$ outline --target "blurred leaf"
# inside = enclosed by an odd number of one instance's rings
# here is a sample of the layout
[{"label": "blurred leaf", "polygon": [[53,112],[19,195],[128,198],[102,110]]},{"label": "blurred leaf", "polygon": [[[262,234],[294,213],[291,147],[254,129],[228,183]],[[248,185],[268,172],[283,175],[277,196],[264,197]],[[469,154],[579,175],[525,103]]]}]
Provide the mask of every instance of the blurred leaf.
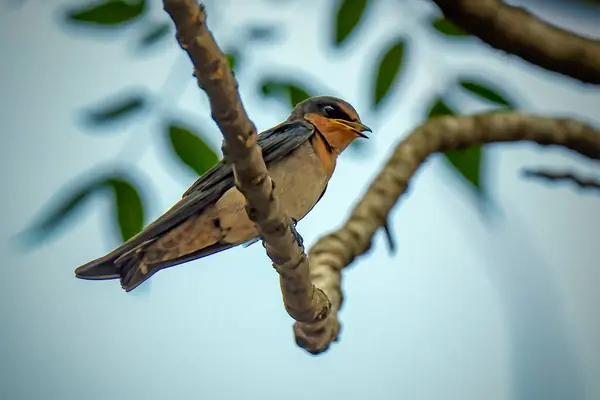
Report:
[{"label": "blurred leaf", "polygon": [[462,37],[463,36],[469,36],[469,34],[449,20],[443,17],[440,17],[432,22],[432,27],[438,31],[448,36]]},{"label": "blurred leaf", "polygon": [[155,23],[144,33],[140,39],[139,45],[144,48],[146,48],[156,44],[161,40],[167,38],[171,30],[171,23],[166,21],[159,23]]},{"label": "blurred leaf", "polygon": [[436,100],[430,109],[428,113],[428,119],[432,118],[445,115],[453,115],[455,114],[453,110],[445,103],[443,99],[442,100],[441,98]]},{"label": "blurred leaf", "polygon": [[138,191],[132,183],[121,177],[117,177],[106,180],[105,185],[109,187],[113,190],[114,196],[116,216],[117,221],[123,242],[125,242],[143,229],[144,223],[144,209],[141,197]]},{"label": "blurred leaf", "polygon": [[130,21],[142,15],[145,10],[146,4],[146,0],[129,1],[121,0],[110,0],[102,3],[97,3],[84,8],[78,8],[67,12],[67,18],[73,22],[97,25],[112,26],[122,24]]},{"label": "blurred leaf", "polygon": [[375,107],[379,105],[387,95],[399,73],[402,66],[405,44],[403,40],[399,40],[388,49],[386,51],[380,61],[377,72],[373,95],[373,103]]},{"label": "blurred leaf", "polygon": [[492,89],[475,82],[471,80],[462,80],[459,84],[465,89],[476,95],[477,95],[499,105],[506,106],[513,108],[512,104],[498,93]]},{"label": "blurred leaf", "polygon": [[339,6],[336,13],[335,30],[335,45],[340,46],[357,26],[366,9],[367,4],[367,0],[339,0]]},{"label": "blurred leaf", "polygon": [[265,97],[276,97],[287,101],[291,108],[295,107],[295,105],[311,96],[308,90],[294,83],[272,80],[270,81],[263,81],[261,88],[262,92]]},{"label": "blurred leaf", "polygon": [[237,57],[233,54],[226,54],[228,64],[231,70],[234,70],[236,66]]},{"label": "blurred leaf", "polygon": [[169,128],[169,135],[171,146],[180,159],[185,164],[193,170],[199,176],[203,174],[218,162],[219,158],[215,151],[210,148],[203,140],[203,139],[188,129],[181,126],[171,125]]},{"label": "blurred leaf", "polygon": [[33,223],[31,227],[25,230],[24,234],[34,241],[39,241],[44,239],[51,235],[74,211],[84,203],[88,198],[100,185],[96,182],[91,182],[73,191],[65,190],[61,191],[62,198],[58,203],[50,207],[50,211],[38,221]]},{"label": "blurred leaf", "polygon": [[278,32],[277,27],[273,26],[266,26],[250,26],[246,28],[246,34],[248,39],[252,41],[266,41],[271,39],[275,37]]},{"label": "blurred leaf", "polygon": [[[445,152],[444,156],[453,168],[461,177],[474,186],[477,193],[481,196],[481,188],[480,175],[482,156],[482,150],[481,146],[476,146],[465,149],[451,150]],[[448,115],[455,115],[455,112],[447,105],[443,99],[438,98],[429,109],[428,118],[433,118]]]},{"label": "blurred leaf", "polygon": [[482,158],[482,146],[476,146],[458,150],[453,150],[445,152],[444,155],[447,160],[462,177],[474,186],[478,194],[481,194],[481,189],[480,174]]},{"label": "blurred leaf", "polygon": [[98,178],[88,181],[74,190],[66,189],[59,191],[60,200],[55,204],[49,207],[49,212],[21,234],[30,245],[34,245],[53,234],[87,199],[100,190],[111,189],[114,194],[114,202],[116,221],[119,227],[123,241],[128,239],[140,231],[144,224],[144,211],[142,201],[138,191],[133,184],[124,177],[116,176]]},{"label": "blurred leaf", "polygon": [[86,112],[85,118],[88,123],[92,125],[102,125],[115,122],[124,118],[131,116],[145,108],[147,104],[145,97],[137,94],[130,94],[118,100],[111,99],[105,102],[108,104],[95,110],[90,110]]},{"label": "blurred leaf", "polygon": [[306,90],[296,85],[291,85],[289,86],[290,96],[290,104],[294,107],[299,103],[307,99],[312,96],[306,91]]}]

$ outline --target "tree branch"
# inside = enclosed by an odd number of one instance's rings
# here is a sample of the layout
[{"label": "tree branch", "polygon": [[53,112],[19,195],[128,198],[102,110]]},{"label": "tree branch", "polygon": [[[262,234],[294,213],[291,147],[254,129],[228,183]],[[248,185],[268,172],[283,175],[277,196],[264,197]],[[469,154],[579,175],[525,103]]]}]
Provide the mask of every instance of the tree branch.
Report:
[{"label": "tree branch", "polygon": [[468,116],[446,116],[432,119],[415,130],[398,145],[394,152],[354,209],[346,222],[340,229],[319,239],[309,252],[311,263],[311,279],[326,291],[332,302],[332,311],[326,320],[315,324],[296,323],[294,327],[297,339],[309,341],[314,348],[323,351],[329,346],[328,332],[322,327],[339,326],[337,313],[342,304],[341,279],[341,270],[346,267],[356,258],[370,249],[372,238],[377,229],[384,226],[390,211],[399,198],[407,191],[409,181],[422,163],[432,154],[489,143],[527,141],[545,145],[563,146],[592,159],[600,160],[600,130],[570,119],[557,119],[527,115],[516,112],[497,112]]},{"label": "tree branch", "polygon": [[582,37],[544,22],[522,8],[508,5],[499,0],[433,0],[440,8],[446,17],[470,33],[478,37],[492,47],[516,55],[529,62],[545,69],[563,74],[586,83],[600,84],[600,42]]},{"label": "tree branch", "polygon": [[[266,244],[267,252],[280,276],[281,287],[286,310],[296,321],[294,328],[297,343],[312,353],[323,352],[338,336],[340,327],[337,314],[343,302],[341,287],[341,270],[369,249],[376,230],[385,225],[388,214],[399,197],[406,192],[409,180],[426,158],[435,153],[487,143],[517,141],[529,141],[544,145],[564,146],[592,159],[600,159],[600,131],[574,120],[545,118],[516,113],[499,112],[470,116],[450,116],[433,119],[418,128],[402,141],[343,226],[338,230],[321,238],[309,251],[311,263],[293,236],[289,218],[280,207],[258,145],[255,126],[249,119],[241,103],[236,82],[221,51],[207,27],[205,9],[194,0],[163,0],[165,9],[175,23],[179,44],[186,50],[194,65],[199,86],[209,95],[213,117],[224,137],[223,150],[227,161],[233,164],[237,187],[246,197],[248,215],[256,225]],[[600,83],[598,43],[566,33],[536,20],[528,13],[495,0],[466,1],[435,0],[449,18],[497,48],[514,53],[545,68],[572,76],[585,82]],[[543,48],[542,43],[563,43],[559,46]]]},{"label": "tree branch", "polygon": [[226,160],[233,164],[236,186],[247,200],[246,209],[249,217],[255,223],[262,238],[266,244],[267,252],[280,276],[281,287],[285,306],[290,316],[301,322],[316,322],[325,319],[330,309],[330,302],[326,295],[312,284],[309,278],[309,267],[307,257],[292,233],[290,219],[281,208],[274,191],[273,183],[268,173],[257,138],[256,128],[247,115],[237,90],[237,83],[228,66],[227,60],[206,25],[206,14],[203,6],[195,0],[163,0],[164,8],[176,26],[178,42],[191,58],[194,66],[199,87],[203,89],[209,97],[213,118],[219,127],[224,137],[223,150]]},{"label": "tree branch", "polygon": [[542,170],[528,169],[523,170],[523,176],[530,178],[540,178],[552,182],[572,182],[580,188],[583,189],[593,189],[600,190],[600,180],[592,178],[582,178],[571,172],[555,172]]}]

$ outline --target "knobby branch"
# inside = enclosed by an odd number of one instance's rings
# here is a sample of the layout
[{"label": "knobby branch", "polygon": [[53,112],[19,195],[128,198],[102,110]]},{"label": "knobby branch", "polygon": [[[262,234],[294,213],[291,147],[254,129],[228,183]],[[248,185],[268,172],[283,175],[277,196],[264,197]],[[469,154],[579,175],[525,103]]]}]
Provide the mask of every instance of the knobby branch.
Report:
[{"label": "knobby branch", "polygon": [[[163,0],[165,8],[175,23],[179,42],[192,58],[199,85],[209,96],[213,116],[224,137],[224,152],[228,160],[233,163],[237,186],[247,199],[248,214],[256,224],[267,245],[267,252],[279,273],[285,307],[295,320],[294,329],[297,343],[312,353],[324,352],[338,336],[340,327],[338,314],[344,298],[341,289],[341,271],[370,248],[373,236],[377,230],[385,225],[391,208],[406,191],[411,178],[423,162],[432,154],[490,143],[528,141],[543,145],[562,146],[591,159],[600,160],[600,130],[572,119],[543,117],[514,112],[499,112],[468,116],[446,116],[432,119],[416,129],[397,145],[394,152],[341,228],[320,238],[309,251],[310,265],[307,257],[294,239],[288,218],[279,206],[259,147],[256,143],[256,130],[241,104],[236,83],[228,67],[226,59],[207,27],[205,10],[194,0]],[[590,83],[600,83],[600,46],[597,42],[582,38],[550,26],[522,10],[505,4],[498,0],[460,1],[433,0],[452,21],[497,49],[506,51],[544,68]]]},{"label": "knobby branch", "polygon": [[[384,225],[393,206],[406,191],[410,180],[422,163],[433,154],[490,143],[527,141],[545,145],[562,146],[591,159],[600,160],[600,130],[574,120],[534,116],[516,112],[496,112],[469,116],[445,116],[432,119],[416,129],[399,143],[381,171],[371,184],[342,227],[318,240],[309,252],[312,263],[335,273],[337,286],[329,290],[338,295],[332,297],[332,312],[328,318],[337,319],[336,313],[341,308],[342,299],[340,286],[341,280],[340,271],[369,249],[375,232]],[[312,278],[317,282],[320,277],[315,274]],[[296,329],[301,328],[302,323],[296,323]]]},{"label": "knobby branch", "polygon": [[[335,322],[328,325],[339,327],[337,314],[342,304],[341,270],[370,248],[372,237],[378,228],[385,226],[390,210],[407,188],[410,179],[426,158],[435,153],[472,146],[496,142],[529,141],[544,145],[563,146],[592,159],[600,159],[600,130],[573,120],[538,117],[517,113],[496,113],[470,116],[443,117],[429,121],[415,130],[397,146],[393,154],[341,228],[319,239],[309,252],[311,263],[311,279],[328,293],[332,302],[332,311],[327,319]],[[516,55],[535,65],[579,80],[586,83],[600,84],[600,42],[582,37],[544,22],[522,8],[511,6],[499,0],[433,0],[448,19],[494,48]],[[322,351],[329,346],[326,330],[315,331],[315,325],[310,326],[297,322],[294,327],[298,338],[305,332]],[[580,186],[593,187],[595,182],[577,180],[568,176]],[[324,335],[317,341],[319,331]]]},{"label": "knobby branch", "polygon": [[179,44],[188,54],[194,66],[199,87],[205,91],[208,96],[213,116],[224,138],[223,149],[226,160],[233,165],[236,186],[246,198],[246,208],[249,218],[256,224],[261,237],[266,245],[268,255],[279,274],[284,304],[289,314],[298,322],[309,326],[326,320],[331,308],[331,303],[327,295],[320,289],[314,286],[309,277],[309,265],[308,258],[292,233],[290,219],[280,205],[263,159],[261,149],[257,142],[256,127],[249,118],[241,102],[237,87],[237,83],[228,65],[227,60],[206,24],[207,17],[204,6],[195,0],[163,0],[164,9],[169,14],[175,25]]},{"label": "knobby branch", "polygon": [[538,66],[590,84],[600,84],[600,42],[593,40],[559,28],[541,20],[523,8],[509,5],[500,0],[433,0],[439,7],[447,18],[468,32],[474,35],[492,47],[520,57],[526,61]]}]

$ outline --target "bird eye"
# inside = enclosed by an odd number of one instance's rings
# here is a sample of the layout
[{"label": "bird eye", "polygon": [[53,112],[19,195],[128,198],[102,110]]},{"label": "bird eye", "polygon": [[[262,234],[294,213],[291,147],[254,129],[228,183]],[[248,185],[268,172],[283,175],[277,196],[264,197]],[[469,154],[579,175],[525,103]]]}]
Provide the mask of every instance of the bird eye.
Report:
[{"label": "bird eye", "polygon": [[338,119],[350,121],[352,120],[346,113],[339,108],[331,105],[327,105],[322,108],[322,109],[326,117],[334,119]]}]

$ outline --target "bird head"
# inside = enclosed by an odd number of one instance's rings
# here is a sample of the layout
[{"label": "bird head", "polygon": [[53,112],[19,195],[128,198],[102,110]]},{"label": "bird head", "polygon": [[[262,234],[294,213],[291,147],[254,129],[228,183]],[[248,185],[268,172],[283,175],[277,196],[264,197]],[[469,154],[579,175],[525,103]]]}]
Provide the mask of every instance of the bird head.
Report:
[{"label": "bird head", "polygon": [[349,103],[341,99],[330,96],[315,96],[307,99],[297,104],[288,119],[290,121],[303,119],[311,123],[323,136],[330,146],[339,152],[343,151],[355,138],[369,138],[364,132],[371,132],[370,128],[361,122],[357,112]]}]

